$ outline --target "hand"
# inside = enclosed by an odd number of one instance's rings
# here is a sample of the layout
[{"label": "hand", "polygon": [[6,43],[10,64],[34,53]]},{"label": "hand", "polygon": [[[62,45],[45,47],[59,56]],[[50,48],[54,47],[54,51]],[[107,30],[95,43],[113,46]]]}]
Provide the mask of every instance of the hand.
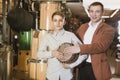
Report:
[{"label": "hand", "polygon": [[70,69],[70,68],[69,64],[63,63],[62,64],[65,69]]},{"label": "hand", "polygon": [[61,53],[56,50],[55,49],[52,53],[52,56],[57,58],[60,59],[61,59],[63,55],[61,54],[63,53]]},{"label": "hand", "polygon": [[66,48],[64,49],[64,53],[69,53],[76,54],[80,52],[80,49],[79,44],[74,43],[74,45]]}]

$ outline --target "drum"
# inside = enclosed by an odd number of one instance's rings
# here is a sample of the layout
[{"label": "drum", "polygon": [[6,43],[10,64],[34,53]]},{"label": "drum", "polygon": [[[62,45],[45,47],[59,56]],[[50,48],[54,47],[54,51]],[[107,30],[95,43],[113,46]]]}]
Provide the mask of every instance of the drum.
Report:
[{"label": "drum", "polygon": [[54,28],[52,22],[52,18],[51,18],[53,13],[55,12],[55,11],[60,9],[60,5],[62,4],[55,2],[42,2],[40,5],[40,29],[51,30],[55,29]]},{"label": "drum", "polygon": [[47,64],[47,60],[46,59],[40,60],[30,58],[28,61],[29,67],[29,76],[30,80],[46,80],[46,76]]},{"label": "drum", "polygon": [[74,45],[71,43],[64,43],[60,45],[58,49],[58,51],[62,53],[63,57],[61,59],[57,59],[61,62],[64,63],[72,63],[76,61],[78,59],[79,53],[78,54],[74,54],[66,53],[63,52],[66,47],[69,47]]},{"label": "drum", "polygon": [[2,0],[0,0],[0,14],[2,14]]},{"label": "drum", "polygon": [[32,35],[31,38],[32,36],[31,45],[31,58],[36,58],[38,56],[36,55],[39,45],[38,43],[39,39],[38,40],[39,32],[37,36],[36,34],[37,37],[34,37],[34,36],[36,32],[35,30],[32,31]]},{"label": "drum", "polygon": [[[45,35],[47,35],[48,34],[48,31],[45,31],[45,30],[39,31],[39,33],[37,32],[37,35],[35,35],[36,34],[36,31],[34,30],[32,31],[32,41],[31,41],[31,58],[37,58],[37,52],[40,45],[41,44],[41,41]],[[36,37],[37,36],[37,37]]]},{"label": "drum", "polygon": [[20,50],[30,50],[30,47],[31,43],[30,45],[31,41],[31,31],[21,31],[20,34]]}]

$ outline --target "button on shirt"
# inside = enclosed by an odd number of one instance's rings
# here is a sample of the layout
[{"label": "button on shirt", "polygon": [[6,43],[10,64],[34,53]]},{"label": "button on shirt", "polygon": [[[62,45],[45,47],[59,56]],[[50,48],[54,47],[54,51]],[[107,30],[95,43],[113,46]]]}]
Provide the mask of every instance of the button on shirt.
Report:
[{"label": "button on shirt", "polygon": [[[89,25],[89,26],[84,36],[84,41],[83,39],[84,44],[91,44],[93,37],[94,33],[96,30],[98,26],[102,21],[101,19],[99,22],[94,25],[93,26],[91,20],[88,25]],[[91,56],[89,54],[87,61],[86,59],[87,62],[91,62]]]},{"label": "button on shirt", "polygon": [[[59,80],[60,77],[60,80],[71,80],[72,78],[72,74],[71,69],[67,69],[63,68],[63,67],[59,61],[58,60],[58,59],[52,56],[52,51],[58,48],[61,44],[66,42],[70,43],[74,42],[80,44],[81,44],[80,40],[71,32],[65,31],[64,29],[59,32],[54,32],[53,34],[49,34],[45,37],[44,38],[41,43],[38,51],[37,55],[40,59],[45,58],[49,59],[48,60],[47,75],[48,80]],[[72,64],[71,66],[73,67],[80,63],[80,60],[79,63],[77,59],[76,64]],[[81,61],[85,59],[86,58],[86,54],[85,57],[83,57],[84,55],[80,58],[81,60]]]}]

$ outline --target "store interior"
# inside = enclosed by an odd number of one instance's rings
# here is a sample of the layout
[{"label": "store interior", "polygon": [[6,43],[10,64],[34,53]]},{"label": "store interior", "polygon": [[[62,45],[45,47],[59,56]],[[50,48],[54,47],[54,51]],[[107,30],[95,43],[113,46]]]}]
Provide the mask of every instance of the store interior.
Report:
[{"label": "store interior", "polygon": [[[36,58],[37,56],[37,51],[43,37],[47,34],[53,29],[51,21],[51,16],[54,11],[59,10],[63,12],[65,14],[66,18],[66,23],[64,27],[65,30],[75,33],[78,28],[79,28],[81,24],[88,22],[89,22],[88,5],[97,0],[0,0],[0,80],[44,80],[46,79],[45,75],[46,67],[46,63],[42,63],[42,66]],[[116,29],[116,33],[115,34],[114,39],[107,52],[107,55],[109,60],[110,66],[112,73],[112,79],[110,80],[120,80],[120,0],[112,1],[114,0],[108,0],[110,1],[104,0],[98,0],[104,5],[105,11],[102,17],[103,21],[110,25]],[[79,67],[74,68],[74,76],[73,80],[77,80]],[[39,69],[43,68],[43,70],[42,71]]]}]

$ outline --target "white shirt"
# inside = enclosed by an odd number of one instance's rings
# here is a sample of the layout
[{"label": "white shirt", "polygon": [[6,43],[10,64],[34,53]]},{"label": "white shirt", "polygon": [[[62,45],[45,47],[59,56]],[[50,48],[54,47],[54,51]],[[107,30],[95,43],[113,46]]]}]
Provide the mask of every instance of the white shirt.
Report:
[{"label": "white shirt", "polygon": [[[59,78],[62,80],[71,80],[73,76],[71,70],[72,69],[67,69],[63,68],[63,67],[59,61],[58,60],[58,59],[52,56],[52,51],[56,49],[63,43],[67,42],[71,43],[73,42],[81,44],[80,40],[71,32],[65,31],[63,28],[63,30],[57,33],[57,32],[52,33],[54,34],[49,34],[45,37],[44,38],[41,43],[38,51],[37,55],[40,59],[44,58],[48,58],[48,62],[47,75],[46,75],[48,79],[49,80],[59,80]],[[82,58],[77,58],[82,60],[78,60],[77,59],[76,64],[71,64],[71,67],[73,67],[77,65],[82,61],[86,58],[84,57],[83,59],[82,57],[87,55],[83,55],[83,56],[80,57]],[[49,51],[46,49],[49,48]]]},{"label": "white shirt", "polygon": [[[98,26],[102,21],[101,19],[99,22],[98,22],[94,25],[93,26],[91,21],[89,22],[89,26],[86,32],[85,33],[83,42],[85,43],[83,44],[91,44],[93,37],[94,33],[96,30]],[[91,62],[91,56],[89,55],[86,61],[89,62]]]}]

